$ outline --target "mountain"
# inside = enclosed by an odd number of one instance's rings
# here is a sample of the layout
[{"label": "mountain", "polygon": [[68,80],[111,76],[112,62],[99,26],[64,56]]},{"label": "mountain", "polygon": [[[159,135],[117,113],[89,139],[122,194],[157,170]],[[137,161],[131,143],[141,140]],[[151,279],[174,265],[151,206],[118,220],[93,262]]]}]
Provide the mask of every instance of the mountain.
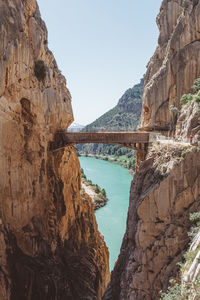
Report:
[{"label": "mountain", "polygon": [[82,130],[84,130],[82,129],[86,126],[82,125],[81,125],[75,122],[73,122],[68,128],[68,132],[78,132]]},{"label": "mountain", "polygon": [[133,86],[133,88],[129,88],[123,95],[119,100],[117,105],[113,108],[101,116],[96,120],[84,128],[84,131],[132,131],[136,129],[140,118],[142,105],[141,101],[144,83],[144,79],[142,78],[139,84]]},{"label": "mountain", "polygon": [[[133,131],[137,128],[140,118],[142,105],[141,101],[142,97],[144,83],[144,79],[142,78],[139,83],[128,89],[119,100],[117,105],[112,109],[105,113],[92,123],[86,126],[83,131]],[[77,146],[77,151],[79,155],[94,155],[99,158],[109,160],[113,162],[117,163],[127,168],[134,168],[136,159],[135,157],[135,153],[133,150],[123,147],[115,145],[97,144],[81,144]]]}]

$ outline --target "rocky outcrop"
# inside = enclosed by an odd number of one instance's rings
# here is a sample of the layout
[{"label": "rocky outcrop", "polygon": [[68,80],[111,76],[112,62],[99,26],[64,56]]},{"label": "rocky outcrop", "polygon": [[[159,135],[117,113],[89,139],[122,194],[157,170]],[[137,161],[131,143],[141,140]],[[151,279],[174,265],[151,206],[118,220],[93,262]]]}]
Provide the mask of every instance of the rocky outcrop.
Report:
[{"label": "rocky outcrop", "polygon": [[108,251],[103,240],[98,231],[91,202],[88,196],[80,197],[80,168],[75,149],[71,146],[55,151],[51,151],[52,142],[56,142],[57,133],[65,130],[73,120],[71,105],[71,97],[66,85],[65,79],[59,71],[55,60],[47,45],[47,31],[44,23],[41,19],[36,0],[0,0],[0,32],[1,36],[0,51],[0,168],[1,172],[0,185],[0,299],[4,300],[11,299],[19,300],[28,299],[100,299],[109,279],[108,260]]},{"label": "rocky outcrop", "polygon": [[180,108],[180,97],[184,94],[189,92],[195,78],[200,77],[200,21],[199,17],[200,11],[200,1],[196,0],[163,0],[159,14],[157,17],[157,22],[160,32],[157,48],[147,67],[147,72],[145,78],[145,85],[144,89],[142,115],[140,127],[146,130],[172,130],[176,122],[176,117],[170,111],[170,105]]},{"label": "rocky outcrop", "polygon": [[176,132],[176,138],[180,140],[187,140],[188,136],[193,136],[194,138],[193,140],[194,144],[198,145],[200,141],[200,106],[196,105],[194,101],[192,101],[191,104],[186,107],[183,107],[180,112],[180,114],[177,121]]},{"label": "rocky outcrop", "polygon": [[[189,248],[188,255],[189,253],[191,254],[191,258],[185,263],[183,272],[182,273],[182,285],[186,284],[184,283],[189,283],[191,287],[191,285],[192,281],[193,283],[197,280],[198,280],[200,273],[200,267],[199,263],[200,255],[200,231],[198,231],[198,232],[194,238]],[[199,291],[199,284],[198,286],[198,293]]]},{"label": "rocky outcrop", "polygon": [[[189,218],[190,213],[198,211],[200,204],[200,153],[199,149],[200,135],[200,119],[199,92],[193,98],[197,100],[181,107],[180,100],[182,95],[191,91],[191,87],[195,79],[200,76],[200,34],[200,0],[164,0],[157,20],[160,31],[158,47],[148,66],[145,81],[142,117],[140,130],[154,130],[172,132],[176,140],[155,143],[150,147],[145,161],[140,164],[132,182],[126,233],[124,237],[119,257],[111,277],[111,282],[102,300],[155,300],[160,299],[159,291],[167,289],[170,277],[178,277],[180,267],[176,264],[181,261],[189,243],[188,233],[191,226]],[[198,274],[194,269],[199,257],[197,253],[197,258],[187,276]],[[193,146],[188,143],[188,138],[191,134],[195,139]],[[177,108],[175,113],[171,110],[170,106]],[[137,161],[141,160],[138,155]]]},{"label": "rocky outcrop", "polygon": [[181,259],[189,240],[187,233],[191,225],[189,218],[189,214],[197,210],[200,204],[200,151],[194,150],[186,154],[188,150],[182,148],[178,149],[168,148],[165,146],[161,146],[160,150],[156,149],[150,154],[148,159],[142,163],[139,170],[136,174],[131,187],[130,202],[126,233],[123,242],[118,262],[112,274],[111,283],[103,299],[105,300],[110,299],[143,300],[141,299],[152,300],[159,299],[159,291],[167,288],[168,282],[171,276],[176,275],[178,268],[177,264]]}]

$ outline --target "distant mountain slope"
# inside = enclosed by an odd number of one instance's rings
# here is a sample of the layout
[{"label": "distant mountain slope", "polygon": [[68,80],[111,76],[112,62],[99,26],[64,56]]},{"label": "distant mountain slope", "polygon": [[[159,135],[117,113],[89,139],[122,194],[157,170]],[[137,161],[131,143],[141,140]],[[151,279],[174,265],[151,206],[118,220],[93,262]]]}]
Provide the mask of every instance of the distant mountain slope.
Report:
[{"label": "distant mountain slope", "polygon": [[[141,79],[140,83],[127,90],[124,94],[120,99],[115,107],[104,114],[92,123],[86,126],[82,131],[132,131],[136,130],[138,124],[140,119],[142,105],[141,100],[143,91],[144,79]],[[84,144],[82,145],[77,145],[77,150],[79,155],[94,155],[100,158],[107,160],[109,156],[109,160],[120,164],[125,167],[130,168],[134,167],[135,161],[135,154],[133,150],[132,150],[115,145],[95,144]]]},{"label": "distant mountain slope", "polygon": [[84,130],[82,129],[86,126],[82,125],[81,125],[75,122],[73,122],[68,128],[68,132],[78,132],[82,130]]},{"label": "distant mountain slope", "polygon": [[140,83],[136,85],[135,84],[133,88],[129,88],[120,99],[118,103],[115,107],[104,114],[92,123],[86,126],[83,130],[84,131],[131,131],[136,129],[140,118],[142,105],[141,102],[142,95],[144,82],[144,79],[141,79]]}]

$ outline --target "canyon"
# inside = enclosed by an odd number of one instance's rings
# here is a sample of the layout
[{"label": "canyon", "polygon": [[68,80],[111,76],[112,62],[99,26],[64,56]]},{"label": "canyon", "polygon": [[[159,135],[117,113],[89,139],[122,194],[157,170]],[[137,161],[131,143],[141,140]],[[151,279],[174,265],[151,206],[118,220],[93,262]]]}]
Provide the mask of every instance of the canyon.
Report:
[{"label": "canyon", "polygon": [[[157,131],[170,136],[171,140],[167,143],[155,143],[150,146],[145,159],[137,154],[137,171],[132,182],[126,231],[123,240],[119,257],[110,278],[109,267],[109,253],[102,236],[98,231],[91,200],[87,194],[81,192],[81,177],[80,167],[75,147],[70,145],[57,149],[62,142],[62,134],[73,121],[70,93],[66,86],[66,81],[60,72],[54,57],[48,46],[47,28],[41,18],[36,0],[0,0],[0,31],[1,35],[0,54],[0,168],[2,176],[0,178],[0,299],[11,300],[35,299],[110,300],[160,300],[159,290],[167,290],[170,278],[179,278],[179,267],[177,263],[181,261],[189,243],[188,232],[191,226],[190,214],[199,210],[200,202],[200,154],[198,143],[193,146],[186,141],[192,134],[200,142],[200,111],[197,93],[196,100],[181,106],[180,99],[183,94],[194,92],[191,88],[195,79],[200,78],[200,0],[163,0],[157,22],[160,32],[157,48],[147,67],[144,84],[140,130]],[[195,272],[186,274],[187,280],[200,275]]]}]

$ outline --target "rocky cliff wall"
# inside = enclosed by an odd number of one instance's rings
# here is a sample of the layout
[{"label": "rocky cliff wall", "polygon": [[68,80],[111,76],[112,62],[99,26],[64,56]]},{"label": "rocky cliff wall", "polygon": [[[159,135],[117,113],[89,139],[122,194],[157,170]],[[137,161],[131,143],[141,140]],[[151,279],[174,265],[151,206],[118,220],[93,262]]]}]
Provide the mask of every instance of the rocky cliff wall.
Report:
[{"label": "rocky cliff wall", "polygon": [[[111,282],[103,298],[105,300],[155,300],[160,299],[159,291],[167,289],[170,278],[178,276],[179,272],[178,262],[182,260],[183,255],[188,247],[189,239],[188,235],[191,225],[189,218],[190,213],[199,211],[200,203],[200,155],[198,142],[193,146],[182,141],[194,134],[200,142],[200,111],[199,100],[186,105],[181,108],[180,99],[182,95],[191,91],[191,87],[195,79],[200,76],[200,62],[199,24],[200,0],[194,1],[164,0],[157,20],[160,28],[159,45],[153,57],[148,65],[144,90],[141,129],[167,131],[173,130],[178,141],[161,142],[150,147],[145,161],[141,163],[132,183],[126,233],[124,237],[118,261],[111,276]],[[172,104],[178,109],[176,114],[171,113],[169,108]]]},{"label": "rocky cliff wall", "polygon": [[196,0],[163,0],[157,19],[157,23],[159,28],[160,33],[157,48],[147,67],[145,82],[141,123],[141,129],[150,130],[158,129],[159,130],[168,130],[173,129],[176,119],[170,112],[170,106],[173,105],[180,109],[180,97],[184,94],[189,92],[195,78],[200,77],[200,66],[199,62],[200,58],[200,1]]},{"label": "rocky cliff wall", "polygon": [[200,204],[200,152],[194,149],[183,158],[185,152],[184,148],[168,148],[165,146],[158,146],[161,148],[153,151],[148,159],[140,166],[140,170],[136,174],[131,189],[127,228],[117,265],[114,270],[109,288],[103,299],[152,300],[159,299],[159,291],[167,288],[169,279],[177,274],[178,268],[177,263],[181,260],[189,241],[188,232],[190,228],[189,213],[197,211]]},{"label": "rocky cliff wall", "polygon": [[108,251],[103,240],[98,231],[92,207],[88,197],[80,198],[80,168],[75,149],[71,147],[52,152],[49,145],[56,141],[57,133],[65,130],[73,120],[71,105],[71,97],[66,85],[65,79],[59,71],[55,60],[47,45],[47,31],[44,23],[41,19],[36,0],[0,0],[0,34],[1,38],[0,49],[0,168],[1,172],[0,183],[0,299],[4,300],[11,299],[19,300],[28,299],[100,299],[102,294],[109,279],[108,258]]}]

